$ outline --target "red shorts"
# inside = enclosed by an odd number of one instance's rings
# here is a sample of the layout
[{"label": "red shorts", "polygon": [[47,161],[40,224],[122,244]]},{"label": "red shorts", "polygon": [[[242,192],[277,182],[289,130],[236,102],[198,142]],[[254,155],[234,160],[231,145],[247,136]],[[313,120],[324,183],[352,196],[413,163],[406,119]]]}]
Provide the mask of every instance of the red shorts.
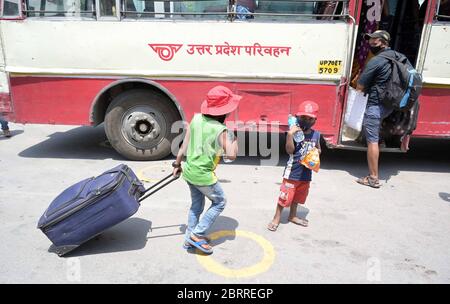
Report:
[{"label": "red shorts", "polygon": [[298,181],[286,179],[283,179],[283,182],[280,188],[280,196],[279,194],[278,204],[284,207],[290,206],[293,202],[296,203],[304,204],[308,195],[310,185],[310,181]]}]

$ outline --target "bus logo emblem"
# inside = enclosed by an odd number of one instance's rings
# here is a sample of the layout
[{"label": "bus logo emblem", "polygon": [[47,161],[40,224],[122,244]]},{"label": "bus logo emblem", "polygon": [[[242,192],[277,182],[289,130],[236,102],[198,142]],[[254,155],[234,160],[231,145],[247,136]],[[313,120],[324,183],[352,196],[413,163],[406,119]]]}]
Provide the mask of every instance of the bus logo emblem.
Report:
[{"label": "bus logo emblem", "polygon": [[172,60],[173,56],[178,52],[183,45],[181,44],[149,44],[150,47],[157,53],[161,60],[168,61]]}]

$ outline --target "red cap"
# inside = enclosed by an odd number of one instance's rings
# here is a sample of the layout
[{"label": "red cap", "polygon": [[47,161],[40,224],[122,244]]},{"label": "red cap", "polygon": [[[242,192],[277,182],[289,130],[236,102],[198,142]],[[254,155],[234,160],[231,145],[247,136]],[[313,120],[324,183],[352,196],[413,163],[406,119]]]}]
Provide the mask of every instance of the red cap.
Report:
[{"label": "red cap", "polygon": [[319,106],[315,102],[311,101],[305,101],[300,104],[297,114],[296,112],[296,116],[308,116],[313,118],[317,118],[317,115],[319,110]]},{"label": "red cap", "polygon": [[234,111],[237,107],[242,96],[233,94],[231,90],[226,87],[222,86],[216,86],[207,93],[206,100],[202,103],[201,108],[201,113],[211,115],[218,116],[226,114]]}]

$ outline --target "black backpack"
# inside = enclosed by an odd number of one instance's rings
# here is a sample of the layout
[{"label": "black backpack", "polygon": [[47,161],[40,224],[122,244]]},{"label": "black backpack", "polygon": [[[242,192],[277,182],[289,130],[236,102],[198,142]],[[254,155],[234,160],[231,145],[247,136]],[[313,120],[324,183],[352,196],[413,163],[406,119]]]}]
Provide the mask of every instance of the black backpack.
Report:
[{"label": "black backpack", "polygon": [[386,89],[384,93],[383,102],[385,106],[398,110],[410,110],[417,102],[422,89],[422,77],[409,62],[406,56],[400,53],[394,51],[392,52],[384,52],[378,55],[379,56],[390,60],[392,68],[392,72],[390,77],[386,84]]}]

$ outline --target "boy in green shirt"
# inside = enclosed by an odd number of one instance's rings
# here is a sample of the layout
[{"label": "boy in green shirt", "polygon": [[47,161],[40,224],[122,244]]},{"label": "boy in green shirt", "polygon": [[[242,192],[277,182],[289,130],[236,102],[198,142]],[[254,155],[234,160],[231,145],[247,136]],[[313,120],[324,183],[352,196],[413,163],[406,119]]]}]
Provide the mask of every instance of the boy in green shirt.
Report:
[{"label": "boy in green shirt", "polygon": [[[193,246],[205,253],[209,254],[213,252],[206,236],[206,231],[210,228],[224,208],[226,203],[226,198],[214,172],[223,151],[229,160],[235,160],[238,150],[236,138],[230,139],[224,122],[227,116],[237,108],[241,96],[233,94],[231,90],[223,86],[216,86],[210,90],[201,106],[201,114],[194,115],[187,131],[181,148],[173,165],[173,171],[174,177],[181,172],[190,189],[192,202],[189,212],[184,248],[189,249]],[[205,203],[205,196],[213,203],[200,219]],[[184,155],[186,155],[186,163],[181,168],[181,162]]]}]

